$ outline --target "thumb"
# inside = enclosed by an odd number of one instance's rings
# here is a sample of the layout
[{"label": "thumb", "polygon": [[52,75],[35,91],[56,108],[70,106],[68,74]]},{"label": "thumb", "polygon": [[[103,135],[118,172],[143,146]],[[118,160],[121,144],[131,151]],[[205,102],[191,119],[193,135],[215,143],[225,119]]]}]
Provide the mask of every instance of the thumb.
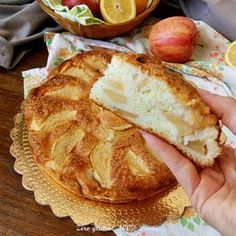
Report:
[{"label": "thumb", "polygon": [[168,167],[174,175],[179,183],[180,183],[188,195],[190,197],[191,197],[194,190],[200,180],[200,178],[196,169],[192,163],[185,157],[181,154],[171,145],[167,143],[161,139],[144,131],[140,130],[141,135],[142,135],[150,149],[154,152],[153,153],[160,157],[163,161]]},{"label": "thumb", "polygon": [[199,89],[198,90],[198,91],[201,96],[209,106],[213,112],[217,115],[218,118],[222,120],[223,124],[225,124],[235,135],[236,133],[236,99],[230,97],[226,97],[213,94],[205,90]]}]

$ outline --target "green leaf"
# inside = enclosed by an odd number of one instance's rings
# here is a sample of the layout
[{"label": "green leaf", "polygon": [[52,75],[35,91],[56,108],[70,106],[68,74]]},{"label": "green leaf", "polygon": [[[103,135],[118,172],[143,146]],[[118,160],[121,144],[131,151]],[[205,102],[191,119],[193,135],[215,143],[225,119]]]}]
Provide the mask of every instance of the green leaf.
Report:
[{"label": "green leaf", "polygon": [[201,223],[201,221],[199,217],[197,216],[193,218],[193,220],[196,224],[200,225]]},{"label": "green leaf", "polygon": [[193,232],[194,230],[194,225],[191,223],[189,223],[187,227],[189,230]]},{"label": "green leaf", "polygon": [[220,66],[218,67],[220,71],[224,71],[224,67],[222,65],[218,65]]},{"label": "green leaf", "polygon": [[48,39],[46,42],[47,47],[51,45],[52,41],[52,39]]},{"label": "green leaf", "polygon": [[57,58],[57,59],[54,64],[56,65],[54,66],[58,66],[65,60],[62,58]]},{"label": "green leaf", "polygon": [[124,40],[118,37],[116,38],[115,38],[109,41],[111,42],[119,45],[123,45],[124,41]]},{"label": "green leaf", "polygon": [[188,220],[184,217],[183,216],[180,220],[180,222],[183,227],[187,225],[188,224]]},{"label": "green leaf", "polygon": [[77,50],[77,49],[72,43],[70,46],[72,52],[78,51]]}]

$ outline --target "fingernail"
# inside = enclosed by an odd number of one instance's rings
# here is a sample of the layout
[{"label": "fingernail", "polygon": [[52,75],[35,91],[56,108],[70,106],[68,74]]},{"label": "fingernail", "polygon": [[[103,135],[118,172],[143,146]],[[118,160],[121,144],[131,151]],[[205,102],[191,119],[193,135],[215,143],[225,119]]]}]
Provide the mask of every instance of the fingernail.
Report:
[{"label": "fingernail", "polygon": [[148,138],[149,133],[143,130],[139,129],[140,134],[141,134],[146,141],[147,141],[147,136]]},{"label": "fingernail", "polygon": [[205,94],[209,94],[210,92],[206,90],[198,88],[199,89],[197,89],[199,93],[204,95]]},{"label": "fingernail", "polygon": [[154,141],[153,136],[151,135],[147,132],[143,130],[139,130],[140,133],[143,137],[147,145],[148,150],[159,160],[157,161],[163,162],[163,161],[160,156],[159,154],[158,156],[159,150],[158,144],[157,146],[156,144],[158,143],[159,139],[155,139],[155,144]]}]

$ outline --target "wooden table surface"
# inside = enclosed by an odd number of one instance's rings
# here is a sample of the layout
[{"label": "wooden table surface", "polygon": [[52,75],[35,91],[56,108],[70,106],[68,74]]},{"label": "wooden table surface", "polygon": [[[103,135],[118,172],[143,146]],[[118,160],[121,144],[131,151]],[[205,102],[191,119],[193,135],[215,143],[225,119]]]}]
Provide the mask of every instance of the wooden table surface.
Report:
[{"label": "wooden table surface", "polygon": [[21,71],[27,70],[32,68],[45,66],[47,57],[47,52],[43,45],[39,47],[26,56],[17,67],[10,71],[5,70],[0,68],[0,235],[3,236],[15,235],[19,236],[36,235],[44,236],[59,235],[77,235],[86,236],[90,235],[99,236],[104,235],[108,236],[115,235],[111,232],[98,232],[94,233],[90,232],[84,232],[76,231],[76,225],[69,218],[60,219],[54,216],[50,208],[46,206],[41,206],[37,204],[34,198],[33,193],[24,189],[21,183],[21,176],[14,171],[13,167],[14,163],[14,158],[9,154],[9,149],[12,142],[9,135],[10,131],[13,127],[13,118],[18,111],[23,98],[23,81],[21,75]]}]

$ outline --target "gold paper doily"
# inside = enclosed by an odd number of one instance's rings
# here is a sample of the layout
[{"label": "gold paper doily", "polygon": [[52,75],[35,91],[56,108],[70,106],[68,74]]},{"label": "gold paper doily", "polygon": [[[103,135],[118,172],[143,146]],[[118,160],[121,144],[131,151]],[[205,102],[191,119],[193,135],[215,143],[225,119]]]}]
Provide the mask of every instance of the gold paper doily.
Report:
[{"label": "gold paper doily", "polygon": [[31,154],[28,142],[28,137],[27,130],[25,126],[23,113],[21,112],[14,119],[15,127],[11,132],[11,137],[13,141],[10,151],[11,153],[16,159],[14,167],[16,171],[22,175],[22,183],[25,188],[34,192],[34,195],[37,202],[42,205],[49,205],[54,213],[57,217],[69,217],[79,226],[92,224],[100,230],[111,230],[118,227],[126,230],[131,231],[140,227],[143,225],[157,225],[163,222],[167,219],[175,219],[181,216],[186,206],[191,206],[188,198],[180,186],[175,187],[168,192],[162,194],[162,196],[157,196],[146,200],[133,202],[124,204],[113,204],[96,202],[80,198],[65,190],[61,187],[55,188],[55,184],[52,184],[51,180],[45,177],[38,168]]}]

